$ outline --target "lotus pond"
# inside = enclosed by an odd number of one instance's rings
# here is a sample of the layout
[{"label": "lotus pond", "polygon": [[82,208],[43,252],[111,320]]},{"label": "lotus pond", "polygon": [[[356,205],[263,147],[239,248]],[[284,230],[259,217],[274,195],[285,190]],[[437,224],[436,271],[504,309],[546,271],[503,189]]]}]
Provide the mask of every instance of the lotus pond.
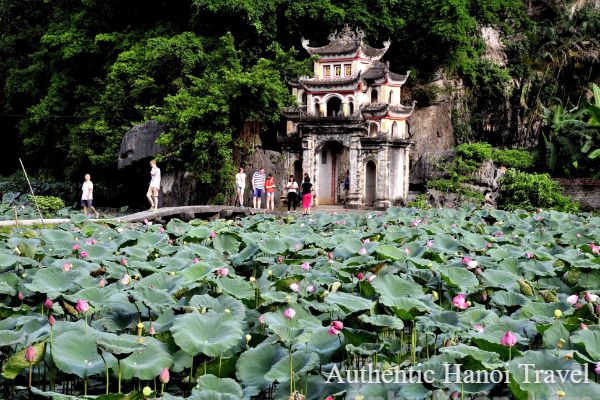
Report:
[{"label": "lotus pond", "polygon": [[[4,397],[131,399],[149,398],[210,400],[271,399],[394,399],[503,398],[570,399],[600,399],[596,373],[600,373],[600,309],[597,305],[600,288],[600,217],[541,211],[536,213],[467,209],[391,209],[386,212],[362,214],[314,214],[308,218],[255,216],[238,221],[198,221],[130,226],[84,222],[44,230],[16,229],[1,237],[0,264],[2,388]],[[419,378],[369,383],[356,381],[354,371],[368,369],[380,372],[412,371]],[[474,382],[458,372],[498,372],[503,381]],[[545,372],[535,380],[534,370]],[[531,371],[521,367],[532,363]]]}]

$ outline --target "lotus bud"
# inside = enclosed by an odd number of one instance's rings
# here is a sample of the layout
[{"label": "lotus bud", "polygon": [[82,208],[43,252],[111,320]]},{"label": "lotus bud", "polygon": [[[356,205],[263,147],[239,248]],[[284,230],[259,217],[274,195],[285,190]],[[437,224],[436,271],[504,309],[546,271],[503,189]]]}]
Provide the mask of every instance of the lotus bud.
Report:
[{"label": "lotus bud", "polygon": [[30,364],[34,362],[37,354],[36,355],[36,351],[34,347],[30,345],[26,350],[25,355],[25,360],[30,363]]},{"label": "lotus bud", "polygon": [[329,295],[329,291],[327,290],[326,289],[323,293],[323,297],[327,297]]},{"label": "lotus bud", "polygon": [[49,319],[48,317],[48,322],[51,327],[55,325],[55,319],[51,313]]},{"label": "lotus bud", "polygon": [[364,279],[364,274],[361,272],[360,272],[355,276],[357,277],[359,281]]},{"label": "lotus bud", "polygon": [[273,273],[272,270],[269,269],[267,272],[268,277],[272,277]]},{"label": "lotus bud", "polygon": [[507,347],[511,347],[515,345],[517,343],[517,339],[515,335],[511,332],[510,331],[506,331],[504,336],[503,337],[500,342],[500,344]]},{"label": "lotus bud", "polygon": [[486,291],[485,290],[480,293],[481,300],[482,302],[486,302],[488,300],[488,296]]},{"label": "lotus bud", "polygon": [[555,311],[554,309],[554,315],[556,319],[557,319],[561,318],[562,314],[562,311],[560,309],[556,309]]},{"label": "lotus bud", "polygon": [[84,300],[78,299],[75,307],[77,311],[81,313],[85,313],[89,308],[89,304]]},{"label": "lotus bud", "polygon": [[89,254],[85,251],[81,251],[80,254],[81,258],[86,258],[88,255]]},{"label": "lotus bud", "polygon": [[458,391],[453,391],[450,396],[451,399],[454,400],[458,399],[458,398],[460,394]]},{"label": "lotus bud", "polygon": [[19,291],[17,297],[19,301],[23,301],[24,300],[24,296],[22,292]]},{"label": "lotus bud", "polygon": [[149,334],[151,335],[155,335],[156,332],[155,331],[154,325],[152,324],[150,324],[149,330]]},{"label": "lotus bud", "polygon": [[584,299],[589,303],[594,303],[598,300],[598,296],[589,292],[586,291],[584,295]]},{"label": "lotus bud", "polygon": [[151,387],[145,386],[142,391],[142,392],[145,397],[149,397],[151,395],[152,391]]},{"label": "lotus bud", "polygon": [[44,305],[43,303],[44,308],[48,309],[52,309],[53,307],[53,302],[48,298],[47,298],[44,303]]},{"label": "lotus bud", "polygon": [[249,276],[249,281],[250,283],[254,283],[256,280],[257,279],[253,276],[251,276],[250,278]]},{"label": "lotus bud", "polygon": [[106,286],[107,282],[105,278],[103,277],[102,276],[99,282],[99,286],[100,288],[104,288]]},{"label": "lotus bud", "polygon": [[299,283],[293,283],[291,284],[290,285],[290,289],[294,292],[299,292],[300,288],[301,287],[297,284]]},{"label": "lotus bud", "polygon": [[293,319],[296,314],[295,310],[291,308],[287,308],[284,312],[284,317],[285,317],[291,320],[292,319]]},{"label": "lotus bud", "polygon": [[246,334],[245,337],[246,344],[247,344],[251,341],[252,337],[250,334]]},{"label": "lotus bud", "polygon": [[129,284],[131,279],[130,278],[130,277],[127,273],[122,277],[121,282],[123,285],[127,285]]},{"label": "lotus bud", "polygon": [[597,374],[600,374],[600,362],[597,362],[595,366],[594,372]]},{"label": "lotus bud", "polygon": [[265,322],[265,318],[264,314],[260,314],[258,318],[258,320],[260,324],[264,324]]},{"label": "lotus bud", "polygon": [[215,238],[217,237],[217,233],[215,231],[211,231],[210,236],[210,237],[214,239]]},{"label": "lotus bud", "polygon": [[436,291],[432,291],[432,301],[435,302],[439,299],[439,295]]},{"label": "lotus bud", "polygon": [[588,330],[588,326],[584,323],[582,323],[584,322],[580,323],[580,329],[583,330]]},{"label": "lotus bud", "polygon": [[336,320],[331,322],[331,326],[335,328],[335,329],[339,331],[343,330],[344,326],[342,322],[338,320]]},{"label": "lotus bud", "polygon": [[80,245],[78,244],[74,244],[72,248],[73,251],[78,251],[80,249]]},{"label": "lotus bud", "polygon": [[302,270],[307,271],[311,269],[309,268],[311,268],[309,263],[307,262],[303,262],[301,266]]},{"label": "lotus bud", "polygon": [[577,304],[579,299],[579,296],[575,294],[567,297],[567,302],[568,302],[573,305]]},{"label": "lotus bud", "polygon": [[166,368],[164,368],[160,374],[159,377],[159,381],[163,384],[165,384],[169,382],[170,377],[169,370]]}]

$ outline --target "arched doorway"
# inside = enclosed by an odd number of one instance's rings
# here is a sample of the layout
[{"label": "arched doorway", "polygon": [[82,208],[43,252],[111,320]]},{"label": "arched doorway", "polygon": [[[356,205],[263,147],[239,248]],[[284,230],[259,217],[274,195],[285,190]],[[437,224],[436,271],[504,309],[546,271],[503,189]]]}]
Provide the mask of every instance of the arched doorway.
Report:
[{"label": "arched doorway", "polygon": [[342,102],[340,98],[336,97],[331,97],[327,102],[326,104],[327,108],[327,115],[328,117],[340,115]]},{"label": "arched doorway", "polygon": [[293,175],[296,182],[300,185],[302,182],[303,175],[302,170],[302,161],[300,160],[296,160],[293,165]]},{"label": "arched doorway", "polygon": [[392,125],[392,138],[394,139],[398,139],[399,137],[399,131],[398,124],[395,120]]},{"label": "arched doorway", "polygon": [[372,161],[368,161],[365,167],[365,206],[373,206],[375,202],[376,196],[376,164]]},{"label": "arched doorway", "polygon": [[378,101],[378,93],[376,89],[372,89],[371,92],[371,103],[377,103]]},{"label": "arched doorway", "polygon": [[375,137],[377,136],[378,128],[376,123],[373,122],[369,124],[369,136],[371,137]]},{"label": "arched doorway", "polygon": [[345,156],[347,159],[347,149],[341,143],[330,141],[317,148],[316,157],[318,172],[318,183],[317,188],[318,204],[335,204],[339,190],[338,183],[340,179],[339,174],[343,174],[345,170],[341,164]]}]

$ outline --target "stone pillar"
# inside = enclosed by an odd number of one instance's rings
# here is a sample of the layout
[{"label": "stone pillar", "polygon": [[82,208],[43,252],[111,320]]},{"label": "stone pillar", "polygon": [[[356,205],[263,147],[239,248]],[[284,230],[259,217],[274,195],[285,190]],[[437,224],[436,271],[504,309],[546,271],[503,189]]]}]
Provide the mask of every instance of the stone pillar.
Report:
[{"label": "stone pillar", "polygon": [[342,104],[342,112],[344,116],[349,116],[350,114],[349,104],[348,101],[344,101]]},{"label": "stone pillar", "polygon": [[319,103],[319,115],[316,116],[326,116],[326,104],[324,102],[320,102],[322,103]]},{"label": "stone pillar", "polygon": [[390,181],[389,183],[390,176],[388,159],[389,161],[389,146],[385,146],[380,148],[377,155],[377,166],[376,177],[377,181],[376,192],[376,198],[374,206],[377,208],[387,208],[391,206],[390,195]]},{"label": "stone pillar", "polygon": [[360,208],[363,204],[363,199],[361,187],[362,177],[362,162],[360,138],[358,137],[351,137],[349,144],[349,164],[350,188],[348,198],[348,208]]},{"label": "stone pillar", "polygon": [[409,182],[409,171],[410,165],[409,161],[410,151],[410,145],[404,149],[404,173],[403,182],[404,180],[403,189],[404,189],[403,194],[403,200],[406,204],[407,198],[408,200]]},{"label": "stone pillar", "polygon": [[[302,145],[302,164],[303,174],[308,173],[312,184],[313,182],[313,188],[316,192],[317,189],[316,184],[317,186],[316,178],[314,172],[314,149],[315,141],[313,135],[309,134],[303,138]],[[301,185],[302,181],[298,183]]]}]

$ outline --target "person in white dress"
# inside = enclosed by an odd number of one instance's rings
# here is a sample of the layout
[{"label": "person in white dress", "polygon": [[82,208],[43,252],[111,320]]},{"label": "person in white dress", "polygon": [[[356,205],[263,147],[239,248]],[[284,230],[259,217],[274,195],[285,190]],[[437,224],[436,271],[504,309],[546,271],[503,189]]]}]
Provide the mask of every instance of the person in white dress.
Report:
[{"label": "person in white dress", "polygon": [[243,202],[244,200],[244,193],[246,182],[246,175],[243,167],[240,167],[238,172],[235,177],[236,185],[236,190],[237,198],[239,202],[241,208],[244,208]]},{"label": "person in white dress", "polygon": [[150,170],[151,179],[147,194],[147,197],[150,203],[150,210],[158,210],[158,197],[160,188],[161,178],[161,173],[160,169],[156,165],[156,160],[150,160],[151,172]]}]

